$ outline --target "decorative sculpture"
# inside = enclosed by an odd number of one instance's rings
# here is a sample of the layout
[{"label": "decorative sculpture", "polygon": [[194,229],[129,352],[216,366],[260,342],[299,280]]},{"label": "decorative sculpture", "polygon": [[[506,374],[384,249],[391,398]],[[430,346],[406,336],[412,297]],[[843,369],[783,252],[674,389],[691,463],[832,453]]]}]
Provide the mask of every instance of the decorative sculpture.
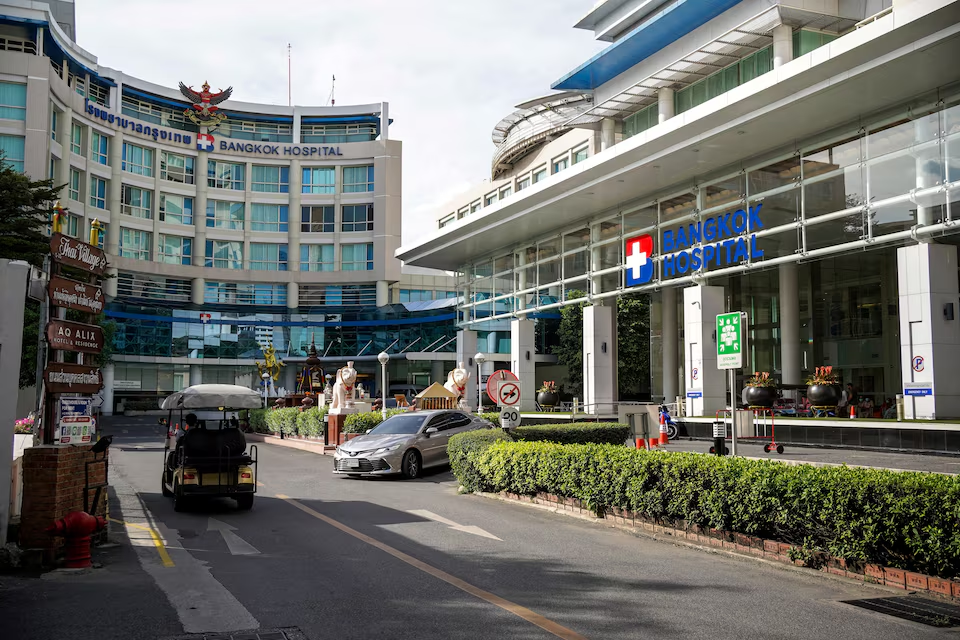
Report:
[{"label": "decorative sculpture", "polygon": [[264,362],[255,361],[260,377],[265,373],[269,373],[273,381],[277,381],[282,367],[286,366],[276,355],[275,349],[271,343],[265,347],[261,346],[264,356]]},{"label": "decorative sculpture", "polygon": [[458,367],[452,370],[448,375],[448,380],[443,386],[449,391],[457,395],[458,399],[458,407],[463,410],[467,410],[466,397],[466,387],[471,376],[464,366],[464,362],[459,362]]},{"label": "decorative sculpture", "polygon": [[338,370],[336,376],[336,381],[333,387],[332,399],[330,407],[342,411],[345,409],[352,409],[354,406],[354,396],[357,373],[353,366],[354,361],[348,361],[347,366]]}]

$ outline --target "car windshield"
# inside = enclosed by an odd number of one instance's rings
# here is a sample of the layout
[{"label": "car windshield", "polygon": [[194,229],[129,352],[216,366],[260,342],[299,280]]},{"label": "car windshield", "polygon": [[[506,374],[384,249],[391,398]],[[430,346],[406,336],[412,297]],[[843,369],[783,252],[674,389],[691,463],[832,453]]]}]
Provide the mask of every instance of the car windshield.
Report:
[{"label": "car windshield", "polygon": [[414,434],[418,432],[423,423],[424,419],[424,415],[408,414],[399,414],[389,418],[373,429],[371,430],[370,434],[382,435],[391,434]]}]

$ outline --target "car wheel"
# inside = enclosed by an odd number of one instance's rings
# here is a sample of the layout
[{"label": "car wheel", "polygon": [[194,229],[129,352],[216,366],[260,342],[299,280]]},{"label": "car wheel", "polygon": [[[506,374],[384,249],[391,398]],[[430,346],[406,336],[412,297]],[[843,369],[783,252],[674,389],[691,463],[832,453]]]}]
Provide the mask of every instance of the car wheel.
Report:
[{"label": "car wheel", "polygon": [[401,471],[404,477],[408,479],[414,479],[419,477],[421,469],[421,459],[418,451],[411,449],[404,454],[401,465]]},{"label": "car wheel", "polygon": [[249,510],[252,508],[254,501],[254,494],[243,494],[236,497],[237,506],[239,510]]}]

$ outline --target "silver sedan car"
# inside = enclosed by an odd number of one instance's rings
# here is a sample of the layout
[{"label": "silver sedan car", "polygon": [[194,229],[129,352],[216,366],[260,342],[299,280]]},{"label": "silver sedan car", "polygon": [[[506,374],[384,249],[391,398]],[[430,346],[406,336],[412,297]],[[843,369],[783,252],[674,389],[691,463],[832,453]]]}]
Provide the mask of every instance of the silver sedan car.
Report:
[{"label": "silver sedan car", "polygon": [[447,445],[451,436],[467,431],[494,427],[490,423],[476,415],[456,410],[426,410],[395,414],[370,431],[337,447],[334,458],[334,473],[353,476],[368,475],[386,475],[400,473],[407,478],[417,478],[423,469],[448,464]]}]

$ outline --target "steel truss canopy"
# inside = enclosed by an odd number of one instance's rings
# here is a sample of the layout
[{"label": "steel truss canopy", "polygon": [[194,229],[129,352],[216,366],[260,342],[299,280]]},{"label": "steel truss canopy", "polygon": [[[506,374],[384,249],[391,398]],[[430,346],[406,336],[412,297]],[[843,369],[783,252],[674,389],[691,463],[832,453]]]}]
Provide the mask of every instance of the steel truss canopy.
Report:
[{"label": "steel truss canopy", "polygon": [[657,94],[661,88],[684,88],[772,44],[772,32],[775,27],[785,24],[795,28],[807,28],[834,34],[841,34],[855,27],[855,20],[783,6],[776,6],[762,12],[719,37],[714,39],[627,89],[571,118],[565,125],[573,127],[592,125],[605,118],[621,119],[657,102]]}]

